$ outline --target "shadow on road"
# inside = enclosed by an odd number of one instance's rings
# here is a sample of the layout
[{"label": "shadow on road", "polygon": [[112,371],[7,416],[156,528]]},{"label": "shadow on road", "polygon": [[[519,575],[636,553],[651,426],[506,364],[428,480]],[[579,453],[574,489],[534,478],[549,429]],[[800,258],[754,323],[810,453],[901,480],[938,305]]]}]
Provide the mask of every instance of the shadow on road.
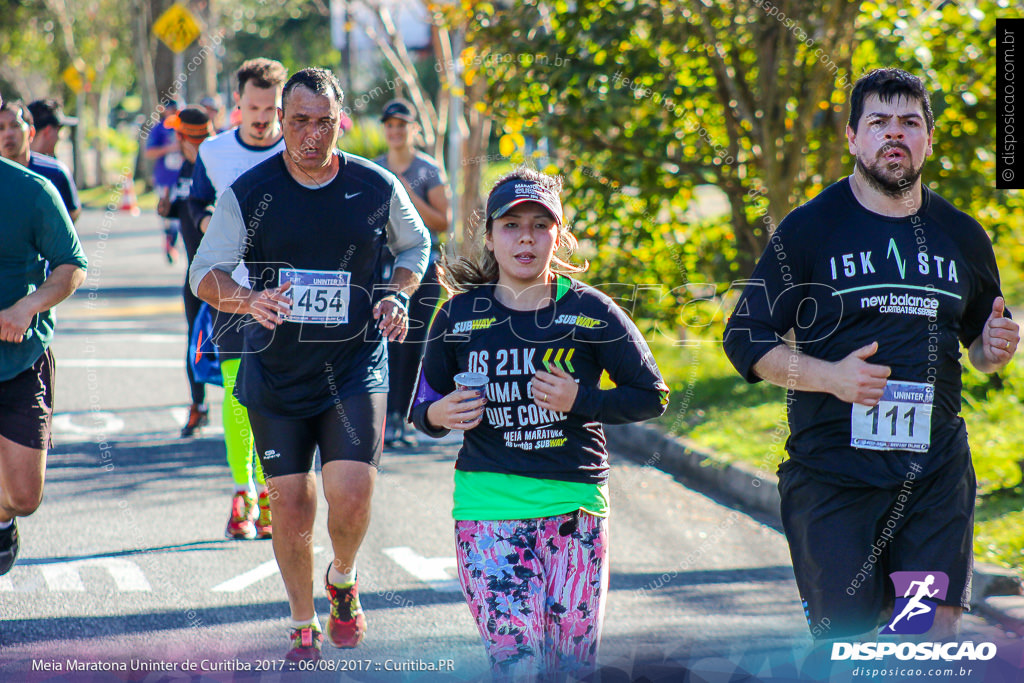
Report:
[{"label": "shadow on road", "polygon": [[[0,632],[0,647],[40,641],[39,633],[60,634],[60,640],[85,639],[175,630],[191,626],[204,626],[227,625],[250,621],[279,621],[288,617],[289,603],[283,601],[234,604],[215,607],[188,607],[183,609],[157,610],[122,615],[49,617],[38,619],[11,619],[3,621],[3,628]],[[425,606],[463,602],[460,594],[445,594],[425,589],[403,592],[402,597],[406,602],[399,604],[371,591],[360,592],[360,601],[367,612],[407,608],[420,608]],[[319,597],[314,601],[317,612],[322,615],[329,614],[331,608],[327,597]]]},{"label": "shadow on road", "polygon": [[[162,236],[162,230],[158,228],[155,221],[152,229],[124,230],[118,230],[113,237],[119,239],[139,237],[146,238],[154,237],[154,245],[157,237]],[[79,230],[79,239],[83,242],[108,241],[112,236],[108,231],[98,230]]]},{"label": "shadow on road", "polygon": [[213,550],[221,550],[228,547],[237,542],[232,540],[224,539],[206,540],[147,548],[139,548],[84,555],[52,557],[35,559],[25,559],[18,562],[19,566],[42,565],[55,564],[94,559],[120,557],[168,552],[183,552]]},{"label": "shadow on road", "polygon": [[94,290],[99,299],[164,298],[172,299],[181,296],[183,282],[181,285],[159,286],[147,286],[141,287],[137,286],[125,287],[102,287]]},{"label": "shadow on road", "polygon": [[151,440],[139,439],[137,434],[119,441],[114,439],[63,444],[50,452],[47,463],[47,484],[71,484],[78,495],[98,495],[144,493],[155,486],[165,494],[181,491],[194,491],[208,481],[219,481],[225,478],[227,469],[223,439],[211,437],[187,440],[171,438],[164,433]]},{"label": "shadow on road", "polygon": [[673,571],[662,573],[639,573],[625,574],[613,572],[611,576],[611,589],[616,590],[655,590],[673,586],[677,588],[684,588],[689,585],[702,585],[759,582],[790,582],[793,578],[792,566],[769,566],[715,570]]},{"label": "shadow on road", "polygon": [[217,607],[176,609],[107,616],[84,616],[50,617],[43,619],[14,619],[5,621],[0,645],[7,646],[38,641],[40,632],[59,634],[62,640],[94,638],[175,630],[189,627],[236,623],[250,621],[278,620],[287,615],[289,608],[287,601],[264,603],[236,604]]}]

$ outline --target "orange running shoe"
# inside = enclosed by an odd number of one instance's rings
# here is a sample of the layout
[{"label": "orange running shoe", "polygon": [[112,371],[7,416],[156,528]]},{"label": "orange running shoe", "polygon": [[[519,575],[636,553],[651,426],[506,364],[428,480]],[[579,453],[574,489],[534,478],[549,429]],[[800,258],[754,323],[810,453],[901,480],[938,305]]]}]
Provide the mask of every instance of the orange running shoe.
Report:
[{"label": "orange running shoe", "polygon": [[231,512],[224,535],[230,539],[252,539],[256,537],[256,528],[254,522],[257,518],[259,512],[254,500],[248,493],[240,491],[233,496]]},{"label": "orange running shoe", "polygon": [[272,526],[269,491],[263,489],[258,496],[258,516],[255,522],[256,538],[263,539],[272,537]]}]

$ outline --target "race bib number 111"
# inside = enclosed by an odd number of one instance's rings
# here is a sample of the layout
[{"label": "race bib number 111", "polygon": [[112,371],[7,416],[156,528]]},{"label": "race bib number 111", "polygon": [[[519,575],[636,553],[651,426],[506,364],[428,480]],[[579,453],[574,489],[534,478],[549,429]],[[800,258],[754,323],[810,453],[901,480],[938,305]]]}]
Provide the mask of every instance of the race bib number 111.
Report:
[{"label": "race bib number 111", "polygon": [[279,272],[279,286],[289,280],[292,284],[289,293],[292,299],[292,310],[288,319],[290,322],[332,324],[343,324],[348,322],[351,273],[343,271],[331,271],[292,269],[281,268]]},{"label": "race bib number 111", "polygon": [[931,419],[934,396],[934,386],[928,383],[906,382],[889,380],[886,385],[882,399],[873,408],[853,403],[851,415],[851,446],[870,450],[901,450],[925,453],[930,448]]}]

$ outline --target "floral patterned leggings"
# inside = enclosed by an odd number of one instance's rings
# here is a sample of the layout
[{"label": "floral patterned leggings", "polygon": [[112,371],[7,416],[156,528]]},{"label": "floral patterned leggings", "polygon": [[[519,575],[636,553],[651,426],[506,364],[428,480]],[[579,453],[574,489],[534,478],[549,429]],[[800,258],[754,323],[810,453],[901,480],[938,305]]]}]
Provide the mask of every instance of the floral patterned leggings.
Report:
[{"label": "floral patterned leggings", "polygon": [[455,526],[459,577],[468,606],[478,624],[496,680],[535,680],[538,676],[568,674],[579,677],[594,669],[600,640],[608,581],[607,559],[608,547],[607,519],[580,512],[543,518],[506,521],[456,521]]}]

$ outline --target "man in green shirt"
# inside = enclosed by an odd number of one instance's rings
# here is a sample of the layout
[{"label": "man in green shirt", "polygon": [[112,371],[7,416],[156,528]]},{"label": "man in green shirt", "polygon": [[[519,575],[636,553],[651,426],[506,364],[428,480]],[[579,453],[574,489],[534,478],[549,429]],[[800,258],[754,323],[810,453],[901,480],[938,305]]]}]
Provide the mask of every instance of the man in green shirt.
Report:
[{"label": "man in green shirt", "polygon": [[[47,449],[50,445],[54,364],[49,348],[55,326],[52,308],[72,294],[85,281],[86,258],[64,205],[54,186],[41,176],[0,157],[0,289],[0,576],[9,572],[20,548],[15,517],[31,515],[41,502]],[[46,263],[51,269],[47,277]]]}]

